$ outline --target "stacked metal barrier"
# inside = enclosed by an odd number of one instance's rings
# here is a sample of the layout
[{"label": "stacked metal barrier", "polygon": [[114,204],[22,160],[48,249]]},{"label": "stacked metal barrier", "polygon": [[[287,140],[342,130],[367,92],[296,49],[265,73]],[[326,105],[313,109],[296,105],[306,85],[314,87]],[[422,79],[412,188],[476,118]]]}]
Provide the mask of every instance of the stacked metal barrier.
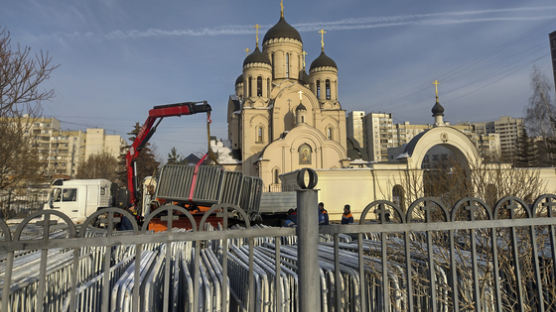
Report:
[{"label": "stacked metal barrier", "polygon": [[[66,311],[72,308],[82,311],[298,311],[302,297],[309,289],[301,289],[300,279],[303,268],[299,263],[300,229],[251,226],[246,213],[237,206],[214,206],[191,231],[172,229],[172,221],[181,213],[182,217],[193,218],[184,208],[170,205],[161,207],[152,214],[163,213],[169,230],[161,233],[150,233],[133,222],[133,231],[119,233],[110,228],[90,229],[87,224],[93,224],[93,217],[78,228],[59,212],[46,211],[35,216],[42,223],[33,225],[28,218],[14,230],[0,219],[0,287],[3,310],[25,310]],[[516,310],[521,307],[537,311],[549,311],[555,304],[556,258],[556,195],[543,195],[530,207],[515,198],[503,198],[494,210],[493,216],[509,211],[512,205],[520,202],[525,212],[505,219],[489,216],[490,210],[484,209],[486,216],[474,215],[475,221],[458,221],[458,208],[468,212],[482,204],[473,199],[466,199],[449,213],[443,209],[441,216],[451,216],[451,222],[427,221],[427,207],[443,208],[431,199],[418,201],[403,215],[393,203],[379,200],[368,205],[358,225],[332,225],[319,227],[319,242],[313,246],[317,253],[318,282],[312,285],[318,292],[322,311],[445,311],[471,309],[489,311]],[[246,220],[244,227],[227,228],[228,212],[235,210]],[[107,224],[130,214],[117,208],[108,208]],[[205,223],[209,215],[217,212],[222,215],[223,225],[216,229]],[[379,219],[365,222],[365,214],[373,208]],[[66,227],[49,223],[55,215],[66,222]],[[387,209],[391,217],[386,221]]]},{"label": "stacked metal barrier", "polygon": [[[192,203],[200,205],[226,204],[233,205],[238,205],[250,215],[258,214],[262,190],[262,179],[257,177],[244,176],[241,172],[236,172],[226,171],[219,167],[211,166],[199,166],[197,169],[193,166],[178,164],[172,164],[163,166],[159,176],[155,197],[169,201],[178,201]],[[195,177],[195,170],[197,170],[197,174]]]}]

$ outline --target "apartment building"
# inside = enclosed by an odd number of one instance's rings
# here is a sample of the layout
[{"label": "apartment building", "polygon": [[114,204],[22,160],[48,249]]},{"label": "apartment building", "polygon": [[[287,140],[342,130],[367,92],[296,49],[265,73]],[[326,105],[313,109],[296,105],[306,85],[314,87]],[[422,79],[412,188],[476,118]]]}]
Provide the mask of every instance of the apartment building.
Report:
[{"label": "apartment building", "polygon": [[494,133],[499,135],[500,145],[500,151],[501,159],[505,161],[512,162],[515,160],[519,152],[519,138],[523,135],[525,130],[523,118],[513,118],[508,116],[504,116],[495,121],[487,122],[485,126],[487,134]]},{"label": "apartment building", "polygon": [[455,128],[465,133],[478,149],[484,159],[488,161],[500,160],[501,156],[501,151],[500,136],[498,133],[488,132],[487,127],[487,123],[480,122],[478,123],[463,123],[451,125],[451,127]]},{"label": "apartment building", "polygon": [[391,113],[370,113],[365,115],[363,120],[364,136],[364,143],[367,154],[370,161],[388,161],[388,148],[396,147],[399,146],[396,133],[396,130],[393,124]]},{"label": "apartment building", "polygon": [[31,143],[37,150],[39,160],[44,163],[44,171],[47,176],[75,176],[80,164],[93,154],[106,152],[115,157],[119,157],[121,148],[126,144],[120,135],[106,135],[104,129],[70,130],[61,130],[60,121],[54,118],[33,118],[26,115],[22,121],[30,126],[26,133],[31,139]]},{"label": "apartment building", "polygon": [[85,143],[85,134],[81,131],[63,131],[60,126],[60,122],[54,118],[33,118],[26,116],[23,121],[29,124],[29,128],[26,133],[31,139],[31,143],[37,150],[39,161],[44,162],[44,166],[45,174],[51,176],[72,176],[76,174],[80,162],[83,158],[83,154]]},{"label": "apartment building", "polygon": [[88,128],[86,131],[86,142],[84,158],[86,160],[92,155],[96,154],[107,153],[116,158],[120,156],[122,147],[125,146],[125,142],[120,135],[114,135],[106,134],[105,129],[99,128]]},{"label": "apartment building", "polygon": [[397,139],[397,143],[399,147],[410,142],[415,136],[424,131],[432,128],[432,125],[428,124],[412,124],[408,121],[403,122],[405,123],[395,124]]},{"label": "apartment building", "polygon": [[364,134],[364,121],[365,111],[353,111],[348,113],[348,115],[346,119],[347,137],[354,139],[358,143],[361,148],[365,149]]}]

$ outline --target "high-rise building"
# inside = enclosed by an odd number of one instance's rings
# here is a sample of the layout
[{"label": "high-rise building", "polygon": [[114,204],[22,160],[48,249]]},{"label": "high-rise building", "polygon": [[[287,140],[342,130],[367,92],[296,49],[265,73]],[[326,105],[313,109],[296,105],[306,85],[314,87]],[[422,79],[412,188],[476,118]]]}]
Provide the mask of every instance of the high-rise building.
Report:
[{"label": "high-rise building", "polygon": [[364,121],[365,111],[353,111],[348,113],[346,125],[348,138],[352,138],[358,143],[361,148],[365,148],[364,141]]},{"label": "high-rise building", "polygon": [[367,154],[370,161],[384,161],[388,160],[388,148],[396,147],[398,146],[397,135],[395,135],[395,129],[392,122],[391,113],[369,113],[364,118],[364,140]]},{"label": "high-rise building", "polygon": [[489,122],[486,123],[486,133],[495,133],[499,135],[501,153],[501,157],[503,161],[513,162],[516,158],[519,151],[519,139],[524,133],[525,129],[523,119],[519,118],[515,118],[504,116],[495,121]]},{"label": "high-rise building", "polygon": [[415,136],[424,131],[432,128],[432,125],[428,124],[411,124],[408,120],[403,123],[397,124],[395,126],[397,138],[397,143],[399,147],[410,142]]},{"label": "high-rise building", "polygon": [[554,82],[555,86],[555,91],[556,89],[556,31],[555,31],[551,33],[550,32],[549,37],[551,51],[551,55],[553,71]]},{"label": "high-rise building", "polygon": [[48,176],[68,176],[73,177],[77,174],[78,166],[91,155],[99,153],[107,153],[117,158],[120,154],[120,150],[125,144],[120,135],[106,135],[104,129],[87,129],[86,131],[76,130],[61,130],[60,121],[54,118],[37,118],[24,116],[22,122],[29,125],[26,134],[31,140],[31,143],[36,149],[39,161],[44,162],[44,167],[40,169]]},{"label": "high-rise building", "polygon": [[53,176],[59,175],[72,176],[76,174],[78,166],[82,159],[83,148],[85,143],[85,137],[83,131],[67,131],[61,130],[59,121],[54,118],[34,118],[26,116],[23,121],[29,123],[29,127],[27,134],[31,139],[32,144],[37,150],[39,161],[44,162],[44,171],[46,175]]}]

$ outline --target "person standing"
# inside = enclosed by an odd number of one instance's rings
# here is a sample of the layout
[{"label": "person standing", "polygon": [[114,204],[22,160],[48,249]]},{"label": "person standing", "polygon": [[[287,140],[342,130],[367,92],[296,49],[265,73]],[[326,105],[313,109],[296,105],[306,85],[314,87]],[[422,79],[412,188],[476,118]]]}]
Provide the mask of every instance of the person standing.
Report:
[{"label": "person standing", "polygon": [[324,204],[325,203],[321,202],[318,204],[319,212],[319,225],[329,225],[329,217],[327,212],[324,208]]},{"label": "person standing", "polygon": [[292,227],[296,226],[297,220],[297,211],[293,209],[289,209],[287,218],[284,220],[283,225],[283,226],[288,227]]},{"label": "person standing", "polygon": [[344,211],[342,215],[341,225],[342,224],[352,224],[354,221],[353,215],[351,213],[349,204],[346,204],[344,207]]}]

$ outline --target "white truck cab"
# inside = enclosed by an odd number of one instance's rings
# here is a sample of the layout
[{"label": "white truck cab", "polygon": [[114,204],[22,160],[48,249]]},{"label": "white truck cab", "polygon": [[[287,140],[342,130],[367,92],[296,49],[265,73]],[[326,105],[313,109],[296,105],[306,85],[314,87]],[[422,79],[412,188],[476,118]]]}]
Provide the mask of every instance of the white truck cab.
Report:
[{"label": "white truck cab", "polygon": [[81,223],[89,216],[98,210],[99,208],[110,207],[112,203],[111,188],[111,181],[104,179],[77,179],[73,180],[58,180],[52,184],[48,200],[44,205],[43,209],[53,209],[62,212],[76,223]]}]

